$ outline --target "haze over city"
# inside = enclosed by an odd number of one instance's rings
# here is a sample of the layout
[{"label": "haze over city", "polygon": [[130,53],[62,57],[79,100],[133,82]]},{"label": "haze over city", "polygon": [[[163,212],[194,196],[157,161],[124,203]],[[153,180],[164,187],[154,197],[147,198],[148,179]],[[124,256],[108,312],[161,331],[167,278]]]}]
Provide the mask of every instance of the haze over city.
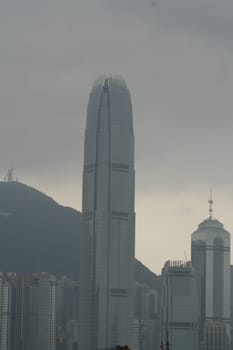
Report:
[{"label": "haze over city", "polygon": [[1,79],[0,85],[1,121],[0,141],[1,155],[0,176],[2,180],[8,168],[15,167],[15,175],[21,181],[37,188],[56,199],[60,203],[81,210],[83,149],[87,102],[93,81],[103,73],[119,73],[125,78],[131,94],[134,114],[136,186],[136,256],[155,272],[159,272],[166,259],[185,259],[190,257],[190,236],[200,222],[208,216],[208,205],[209,187],[213,186],[214,211],[213,215],[222,222],[227,230],[233,231],[232,213],[233,207],[233,167],[231,159],[232,137],[232,112],[233,64],[232,59],[233,3],[227,0],[220,1],[210,0],[159,0],[154,2],[145,0],[121,0],[41,1],[36,3],[23,0],[1,3],[0,17],[1,59],[0,65]]}]

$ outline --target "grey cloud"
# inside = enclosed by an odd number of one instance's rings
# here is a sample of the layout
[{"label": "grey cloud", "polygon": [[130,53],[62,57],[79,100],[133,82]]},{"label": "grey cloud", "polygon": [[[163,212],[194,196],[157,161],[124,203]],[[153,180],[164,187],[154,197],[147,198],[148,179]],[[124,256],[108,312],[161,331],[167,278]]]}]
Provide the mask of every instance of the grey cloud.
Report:
[{"label": "grey cloud", "polygon": [[109,3],[114,7],[114,10],[118,9],[123,16],[135,16],[139,19],[147,20],[148,23],[152,22],[156,25],[157,22],[168,30],[172,28],[176,30],[192,33],[198,35],[205,35],[214,39],[214,41],[221,40],[229,40],[229,45],[231,41],[233,6],[232,1],[228,0],[219,1],[217,0],[155,0],[130,0],[110,1],[106,0],[106,4]]},{"label": "grey cloud", "polygon": [[232,182],[233,168],[230,161],[232,145],[232,102],[231,93],[233,86],[232,39],[231,41],[233,6],[230,1],[201,0],[157,0],[154,7],[151,1],[127,0],[112,1],[103,0],[63,1],[59,0],[34,2],[24,1],[3,3],[0,15],[0,33],[1,53],[0,72],[1,76],[0,89],[1,120],[0,143],[2,168],[14,165],[21,173],[30,172],[31,176],[39,179],[42,173],[52,174],[60,170],[66,182],[66,170],[70,167],[81,175],[77,179],[81,184],[82,154],[86,107],[92,83],[100,74],[111,71],[120,73],[125,77],[131,92],[134,110],[136,146],[137,181],[138,191],[144,191],[153,188],[161,189],[169,187],[176,189],[197,184],[219,183],[223,186]]}]

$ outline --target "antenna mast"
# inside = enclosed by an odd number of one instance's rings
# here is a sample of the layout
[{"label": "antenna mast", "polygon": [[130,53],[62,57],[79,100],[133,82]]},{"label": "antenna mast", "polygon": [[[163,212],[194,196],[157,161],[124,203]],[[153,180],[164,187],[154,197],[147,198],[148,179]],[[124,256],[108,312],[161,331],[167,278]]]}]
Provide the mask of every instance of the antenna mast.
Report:
[{"label": "antenna mast", "polygon": [[213,215],[212,217],[213,209],[213,204],[214,202],[212,198],[212,186],[210,189],[210,198],[208,202],[209,204],[209,210],[210,216],[209,217],[212,221]]},{"label": "antenna mast", "polygon": [[13,173],[14,169],[12,168],[10,169],[8,169],[7,174],[7,182],[9,182],[13,181]]}]

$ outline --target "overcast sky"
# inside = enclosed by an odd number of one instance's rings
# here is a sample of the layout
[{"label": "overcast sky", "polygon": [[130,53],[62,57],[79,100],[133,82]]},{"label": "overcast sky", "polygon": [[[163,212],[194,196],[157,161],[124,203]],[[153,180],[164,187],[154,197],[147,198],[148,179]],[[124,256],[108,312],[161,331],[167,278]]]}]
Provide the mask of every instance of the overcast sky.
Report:
[{"label": "overcast sky", "polygon": [[0,140],[0,178],[2,179],[9,167],[15,167],[15,175],[21,181],[31,185],[46,193],[62,204],[81,209],[81,190],[84,134],[88,96],[94,80],[104,73],[119,73],[124,77],[130,90],[133,104],[136,151],[136,210],[137,214],[136,237],[136,256],[158,273],[166,260],[190,258],[190,236],[200,222],[208,216],[208,192],[212,184],[214,195],[214,215],[233,233],[233,120],[232,116],[233,106],[233,0],[39,0],[2,0],[0,7],[0,105],[1,117]]}]

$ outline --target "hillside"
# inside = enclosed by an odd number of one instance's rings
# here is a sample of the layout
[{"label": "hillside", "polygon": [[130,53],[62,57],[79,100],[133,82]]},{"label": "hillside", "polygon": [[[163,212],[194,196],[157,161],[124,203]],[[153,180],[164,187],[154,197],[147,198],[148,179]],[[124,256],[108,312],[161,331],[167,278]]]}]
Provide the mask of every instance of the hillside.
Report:
[{"label": "hillside", "polygon": [[64,273],[77,274],[78,268],[78,254],[80,218],[80,213],[70,208],[63,207],[47,196],[29,186],[16,182],[0,182],[0,271],[13,271],[23,273],[27,273],[35,271],[49,271],[60,274]]},{"label": "hillside", "polygon": [[[61,206],[52,199],[34,188],[18,182],[0,182],[0,271],[11,271],[25,274],[30,272],[47,271],[57,274],[66,274],[78,277],[78,259],[79,243],[80,221],[81,216],[79,212],[71,208]],[[156,282],[156,276],[141,263],[136,260],[136,279],[140,282],[155,286]]]}]

